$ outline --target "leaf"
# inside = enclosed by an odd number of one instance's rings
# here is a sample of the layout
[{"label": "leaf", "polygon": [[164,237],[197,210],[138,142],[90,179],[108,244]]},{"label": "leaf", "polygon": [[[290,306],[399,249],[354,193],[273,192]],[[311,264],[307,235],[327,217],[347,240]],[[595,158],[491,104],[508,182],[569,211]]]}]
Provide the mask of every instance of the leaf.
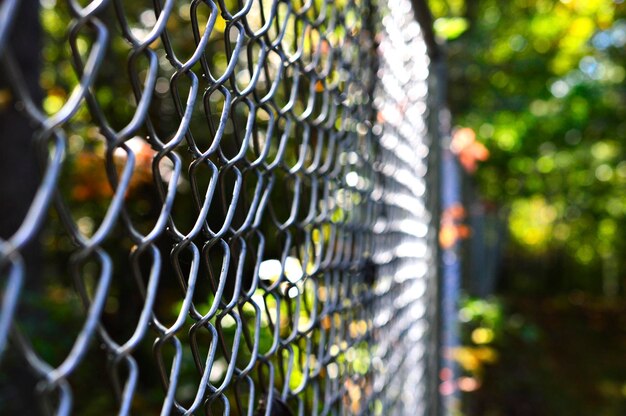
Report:
[{"label": "leaf", "polygon": [[436,34],[441,37],[447,40],[452,40],[457,38],[463,34],[469,27],[469,22],[467,19],[459,17],[454,17],[442,18],[444,17],[437,19],[434,23],[434,29]]}]

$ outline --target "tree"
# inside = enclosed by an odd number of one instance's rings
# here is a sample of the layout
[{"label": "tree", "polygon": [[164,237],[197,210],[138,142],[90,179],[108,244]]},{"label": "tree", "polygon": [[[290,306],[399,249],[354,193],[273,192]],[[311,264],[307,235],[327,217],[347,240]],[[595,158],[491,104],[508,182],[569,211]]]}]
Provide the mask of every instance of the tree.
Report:
[{"label": "tree", "polygon": [[557,252],[565,254],[575,276],[573,284],[580,287],[599,288],[596,270],[602,270],[605,293],[614,294],[626,269],[622,253],[626,247],[626,236],[620,232],[626,225],[626,128],[624,46],[626,42],[626,7],[622,1],[602,0],[518,0],[504,3],[493,0],[470,1],[432,1],[432,6],[437,18],[435,26],[441,36],[448,38],[450,76],[449,101],[457,124],[475,130],[479,141],[487,146],[491,158],[482,164],[476,175],[483,196],[509,212],[508,226],[514,242],[511,251],[545,257]]}]

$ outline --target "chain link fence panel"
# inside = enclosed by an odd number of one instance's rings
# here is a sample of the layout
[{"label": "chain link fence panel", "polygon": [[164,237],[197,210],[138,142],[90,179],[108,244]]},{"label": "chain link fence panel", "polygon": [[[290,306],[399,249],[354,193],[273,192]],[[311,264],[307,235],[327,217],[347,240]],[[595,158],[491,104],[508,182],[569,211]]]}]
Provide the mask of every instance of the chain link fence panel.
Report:
[{"label": "chain link fence panel", "polygon": [[424,33],[408,0],[329,0],[285,1],[253,0],[55,1],[4,0],[0,8],[0,135],[7,158],[2,184],[3,216],[14,219],[3,226],[0,253],[2,298],[0,312],[0,405],[9,414],[177,414],[292,415],[317,414],[428,415],[436,412],[437,324],[436,165],[436,134],[431,134],[437,105],[431,93],[434,84]]}]

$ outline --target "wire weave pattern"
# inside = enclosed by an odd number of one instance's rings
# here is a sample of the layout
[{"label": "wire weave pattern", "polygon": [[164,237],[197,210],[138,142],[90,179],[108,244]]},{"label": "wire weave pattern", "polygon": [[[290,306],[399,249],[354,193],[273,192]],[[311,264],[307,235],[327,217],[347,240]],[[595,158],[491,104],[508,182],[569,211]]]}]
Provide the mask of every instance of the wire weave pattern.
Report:
[{"label": "wire weave pattern", "polygon": [[[0,6],[0,72],[15,109],[33,129],[29,140],[41,166],[38,186],[16,231],[1,241],[2,295],[0,314],[0,365],[27,368],[29,390],[15,402],[5,396],[2,403],[16,411],[34,406],[44,414],[238,414],[245,415],[322,414],[430,414],[436,307],[435,227],[432,218],[431,160],[429,59],[410,1],[330,0],[158,0],[140,5],[120,0],[43,2],[43,105],[26,74],[13,38],[30,29],[16,19],[21,7],[36,7],[32,1],[5,0]],[[34,244],[43,252],[34,276],[26,247]],[[2,131],[3,146],[10,146],[12,131]],[[54,331],[55,345],[48,347],[45,332]],[[62,33],[55,39],[50,28]]]}]

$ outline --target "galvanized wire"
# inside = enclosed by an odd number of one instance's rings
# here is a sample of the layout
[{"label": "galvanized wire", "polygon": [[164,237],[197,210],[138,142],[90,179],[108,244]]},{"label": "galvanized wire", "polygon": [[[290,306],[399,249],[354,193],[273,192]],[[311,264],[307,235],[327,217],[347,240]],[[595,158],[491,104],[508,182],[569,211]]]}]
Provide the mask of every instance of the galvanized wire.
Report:
[{"label": "galvanized wire", "polygon": [[[17,2],[5,1],[0,7],[0,31],[0,63],[16,105],[34,127],[33,148],[41,161],[40,183],[19,229],[0,244],[3,292],[0,313],[0,351],[33,377],[17,401],[2,398],[10,410],[31,409],[35,404],[24,399],[36,391],[36,406],[45,414],[422,414],[432,414],[436,311],[436,243],[431,201],[437,194],[430,187],[433,140],[429,135],[430,81],[427,48],[409,1],[395,0],[374,4],[367,0],[325,1],[156,1],[150,6],[136,6],[117,0],[99,0],[86,4],[67,2],[66,54],[43,64],[70,72],[65,88],[49,86],[44,107],[34,98],[8,36],[28,29],[13,20]],[[38,241],[45,254],[40,277],[28,275],[24,257],[25,245]],[[45,331],[55,327],[59,347],[46,345]],[[62,5],[46,2],[50,11]],[[23,287],[30,278],[36,287]]]},{"label": "galvanized wire", "polygon": [[373,360],[379,371],[375,374],[373,399],[380,398],[380,415],[437,414],[437,392],[433,385],[437,376],[436,352],[437,302],[437,238],[435,226],[437,150],[436,119],[438,106],[436,95],[431,92],[436,86],[423,30],[416,20],[409,0],[389,0],[382,21],[379,49],[380,62],[379,81],[375,101],[378,117],[377,133],[380,146],[380,171],[383,182],[378,199],[381,209],[373,229],[378,237],[373,249],[375,263],[380,264],[377,282],[374,289],[375,299],[373,326],[374,339]]}]

